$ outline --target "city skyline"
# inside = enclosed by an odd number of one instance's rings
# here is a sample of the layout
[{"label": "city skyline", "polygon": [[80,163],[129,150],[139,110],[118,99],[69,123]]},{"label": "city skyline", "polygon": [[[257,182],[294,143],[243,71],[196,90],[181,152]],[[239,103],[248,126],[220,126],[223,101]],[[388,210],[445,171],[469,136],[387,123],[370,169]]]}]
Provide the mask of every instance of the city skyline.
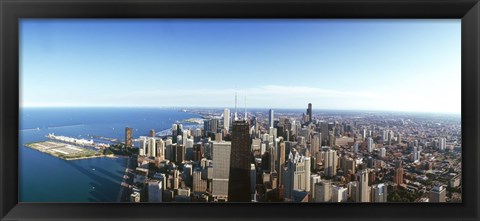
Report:
[{"label": "city skyline", "polygon": [[247,108],[304,109],[304,103],[315,103],[315,110],[355,110],[460,113],[460,20],[238,20],[199,20],[177,19],[149,20],[91,20],[21,19],[20,24],[20,65],[21,107],[206,107],[221,108],[234,106],[233,96],[237,91],[239,96],[238,109],[243,112],[245,95]]}]

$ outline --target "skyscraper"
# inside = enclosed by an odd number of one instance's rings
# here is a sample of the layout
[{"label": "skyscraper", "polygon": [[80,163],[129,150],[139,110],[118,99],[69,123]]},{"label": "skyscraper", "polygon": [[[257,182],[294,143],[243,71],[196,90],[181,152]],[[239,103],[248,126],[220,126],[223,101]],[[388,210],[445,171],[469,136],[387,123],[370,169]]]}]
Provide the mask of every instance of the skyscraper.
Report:
[{"label": "skyscraper", "polygon": [[218,132],[219,123],[219,119],[210,119],[210,131],[215,134],[216,133]]},{"label": "skyscraper", "polygon": [[148,183],[148,202],[162,202],[162,190],[163,192],[162,186],[163,186],[161,181],[151,181],[149,182]]},{"label": "skyscraper", "polygon": [[371,202],[387,202],[387,186],[383,183],[379,184],[377,184],[372,186],[371,195]]},{"label": "skyscraper", "polygon": [[202,179],[201,176],[201,172],[202,174],[201,168],[197,168],[194,172],[193,170],[193,192],[196,193],[205,193],[207,189],[207,180]]},{"label": "skyscraper", "polygon": [[[223,117],[224,123],[224,127],[228,132],[230,125],[230,110],[226,108],[225,107]],[[217,131],[213,131],[214,133]]]},{"label": "skyscraper", "polygon": [[360,170],[357,175],[358,185],[358,189],[356,199],[357,197],[356,202],[370,202],[369,188],[368,183],[368,170]]},{"label": "skyscraper", "polygon": [[155,130],[153,129],[151,129],[149,135],[151,137],[155,137]]},{"label": "skyscraper", "polygon": [[338,186],[332,186],[332,202],[346,202],[347,200],[347,188],[342,187]]},{"label": "skyscraper", "polygon": [[285,167],[285,143],[283,142],[282,141],[279,145],[279,157],[277,161],[278,163],[277,167],[278,175],[278,186],[284,185],[283,184],[283,167]]},{"label": "skyscraper", "polygon": [[316,194],[315,186],[316,186],[315,184],[320,182],[321,180],[321,179],[320,175],[316,174],[312,174],[314,175],[311,175],[310,180],[310,188],[311,186],[310,195],[310,201],[313,201],[315,198],[315,192]]},{"label": "skyscraper", "polygon": [[178,125],[176,124],[172,124],[172,141],[173,143],[177,143],[178,129]]},{"label": "skyscraper", "polygon": [[446,147],[446,139],[444,138],[439,138],[439,149],[440,151],[444,151]]},{"label": "skyscraper", "polygon": [[256,192],[256,169],[255,164],[252,163],[250,166],[251,167],[250,170],[250,175],[251,181],[250,179],[251,187],[251,193],[253,196]]},{"label": "skyscraper", "polygon": [[[231,146],[231,142],[221,141],[223,142],[210,142],[210,146],[212,147],[213,170],[212,185],[212,196],[214,199],[214,201],[227,201],[228,199],[229,178],[230,170],[229,168],[230,164]],[[250,190],[248,187],[248,193]]]},{"label": "skyscraper", "polygon": [[204,131],[204,136],[208,136],[211,131],[211,119],[206,119],[208,120],[204,120],[204,128],[203,133]]},{"label": "skyscraper", "polygon": [[125,130],[125,147],[128,148],[132,148],[133,144],[132,142],[133,132],[132,128],[126,127]]},{"label": "skyscraper", "polygon": [[185,145],[181,144],[173,144],[172,147],[172,151],[174,156],[172,157],[174,162],[177,164],[180,164],[184,162],[182,161],[185,161],[186,150]]},{"label": "skyscraper", "polygon": [[320,126],[321,140],[321,146],[329,145],[327,143],[327,142],[329,134],[328,123],[326,122],[320,122]]},{"label": "skyscraper", "polygon": [[391,145],[392,143],[393,135],[393,131],[389,130],[388,135],[388,145]]},{"label": "skyscraper", "polygon": [[373,139],[370,137],[368,137],[367,140],[367,149],[370,154],[373,150],[374,144],[374,143]]},{"label": "skyscraper", "polygon": [[446,190],[443,186],[439,185],[435,186],[430,190],[429,202],[446,202],[445,198],[446,196]]},{"label": "skyscraper", "polygon": [[388,129],[387,131],[386,129],[382,131],[382,142],[384,143],[388,142]]},{"label": "skyscraper", "polygon": [[378,157],[383,158],[386,156],[386,149],[387,148],[383,147],[379,149],[378,153]]},{"label": "skyscraper", "polygon": [[330,180],[323,180],[318,183],[315,184],[315,192],[316,190],[315,197],[315,202],[331,202],[332,198],[332,185]]},{"label": "skyscraper", "polygon": [[403,183],[403,175],[404,171],[403,170],[402,163],[400,160],[396,162],[396,166],[393,181],[398,185],[404,184]]},{"label": "skyscraper", "polygon": [[293,194],[294,190],[306,190],[306,183],[307,179],[305,173],[306,173],[305,168],[305,157],[298,154],[296,151],[295,154],[296,155],[290,154],[288,163],[287,164],[287,169],[284,173],[284,181],[285,197],[288,198],[293,199]]},{"label": "skyscraper", "polygon": [[156,157],[160,157],[162,160],[165,159],[165,145],[164,141],[160,138],[158,139],[156,139]]},{"label": "skyscraper", "polygon": [[355,175],[356,169],[356,160],[351,158],[347,158],[349,159],[346,159],[344,172],[348,173],[349,169],[353,175],[354,173]]},{"label": "skyscraper", "polygon": [[270,109],[269,112],[269,127],[272,128],[274,127],[274,110]]},{"label": "skyscraper", "polygon": [[311,158],[309,157],[305,157],[305,164],[304,162],[305,168],[305,191],[310,192],[310,178],[311,172]]},{"label": "skyscraper", "polygon": [[362,141],[365,141],[367,132],[366,129],[362,129]]},{"label": "skyscraper", "polygon": [[412,156],[412,161],[414,162],[418,162],[420,159],[421,155],[421,151],[415,146],[414,149]]},{"label": "skyscraper", "polygon": [[233,202],[251,202],[250,187],[250,168],[251,170],[250,161],[250,143],[249,126],[248,122],[244,121],[236,121],[233,123],[232,134],[232,147],[230,157],[230,172],[228,190],[228,201]]},{"label": "skyscraper", "polygon": [[144,156],[146,155],[147,149],[147,142],[146,137],[140,137],[139,142],[140,143],[139,150],[139,155]]},{"label": "skyscraper", "polygon": [[338,158],[336,150],[334,150],[330,149],[326,151],[324,157],[324,170],[325,176],[330,177],[332,177],[336,175],[336,170],[338,162]]},{"label": "skyscraper", "polygon": [[156,152],[157,154],[156,147],[156,142],[155,138],[151,137],[149,137],[148,142],[148,146],[147,153],[148,151],[147,155],[150,157],[156,157]]},{"label": "skyscraper", "polygon": [[312,122],[313,118],[312,117],[312,104],[310,103],[309,102],[307,112],[308,118],[308,122]]}]

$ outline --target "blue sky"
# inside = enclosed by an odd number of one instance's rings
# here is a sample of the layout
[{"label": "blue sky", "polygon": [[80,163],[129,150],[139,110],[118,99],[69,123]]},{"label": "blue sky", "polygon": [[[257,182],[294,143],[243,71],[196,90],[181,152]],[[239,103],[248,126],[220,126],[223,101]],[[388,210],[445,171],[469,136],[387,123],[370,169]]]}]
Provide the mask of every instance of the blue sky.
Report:
[{"label": "blue sky", "polygon": [[81,106],[164,107],[179,106],[234,107],[234,93],[238,91],[239,105],[243,107],[246,95],[248,107],[273,108],[305,108],[309,102],[319,109],[386,110],[432,112],[460,112],[461,43],[460,38],[460,20],[257,20],[219,20],[207,19],[199,20],[177,19],[93,20],[21,19],[20,24],[20,55],[21,107]]}]

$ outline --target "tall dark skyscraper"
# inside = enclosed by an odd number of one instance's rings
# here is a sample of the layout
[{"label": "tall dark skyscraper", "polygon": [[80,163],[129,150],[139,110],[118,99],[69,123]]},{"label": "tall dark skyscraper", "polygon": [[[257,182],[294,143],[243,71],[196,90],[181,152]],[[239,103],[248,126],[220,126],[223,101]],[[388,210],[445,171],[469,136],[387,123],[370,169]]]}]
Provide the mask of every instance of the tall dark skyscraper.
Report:
[{"label": "tall dark skyscraper", "polygon": [[244,121],[236,121],[233,123],[232,134],[231,148],[230,163],[230,168],[228,190],[228,202],[251,202],[250,187],[250,145],[249,126],[248,122]]},{"label": "tall dark skyscraper", "polygon": [[308,122],[311,122],[313,120],[312,115],[312,104],[310,103],[309,102],[307,112],[308,118]]}]

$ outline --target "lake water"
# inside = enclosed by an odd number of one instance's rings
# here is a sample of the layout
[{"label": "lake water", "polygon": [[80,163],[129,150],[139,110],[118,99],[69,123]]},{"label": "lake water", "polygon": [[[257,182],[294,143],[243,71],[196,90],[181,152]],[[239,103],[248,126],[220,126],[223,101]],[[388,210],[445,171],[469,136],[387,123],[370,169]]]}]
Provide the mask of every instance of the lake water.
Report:
[{"label": "lake water", "polygon": [[125,127],[133,128],[134,138],[148,135],[151,128],[159,131],[171,128],[172,124],[177,121],[200,116],[172,109],[136,108],[23,108],[20,113],[19,150],[19,202],[117,202],[119,198],[120,186],[127,163],[127,158],[98,158],[69,161],[63,160],[24,146],[25,143],[43,141],[47,140],[46,135],[50,133],[72,137],[87,138],[93,135],[119,139],[123,142]]}]

